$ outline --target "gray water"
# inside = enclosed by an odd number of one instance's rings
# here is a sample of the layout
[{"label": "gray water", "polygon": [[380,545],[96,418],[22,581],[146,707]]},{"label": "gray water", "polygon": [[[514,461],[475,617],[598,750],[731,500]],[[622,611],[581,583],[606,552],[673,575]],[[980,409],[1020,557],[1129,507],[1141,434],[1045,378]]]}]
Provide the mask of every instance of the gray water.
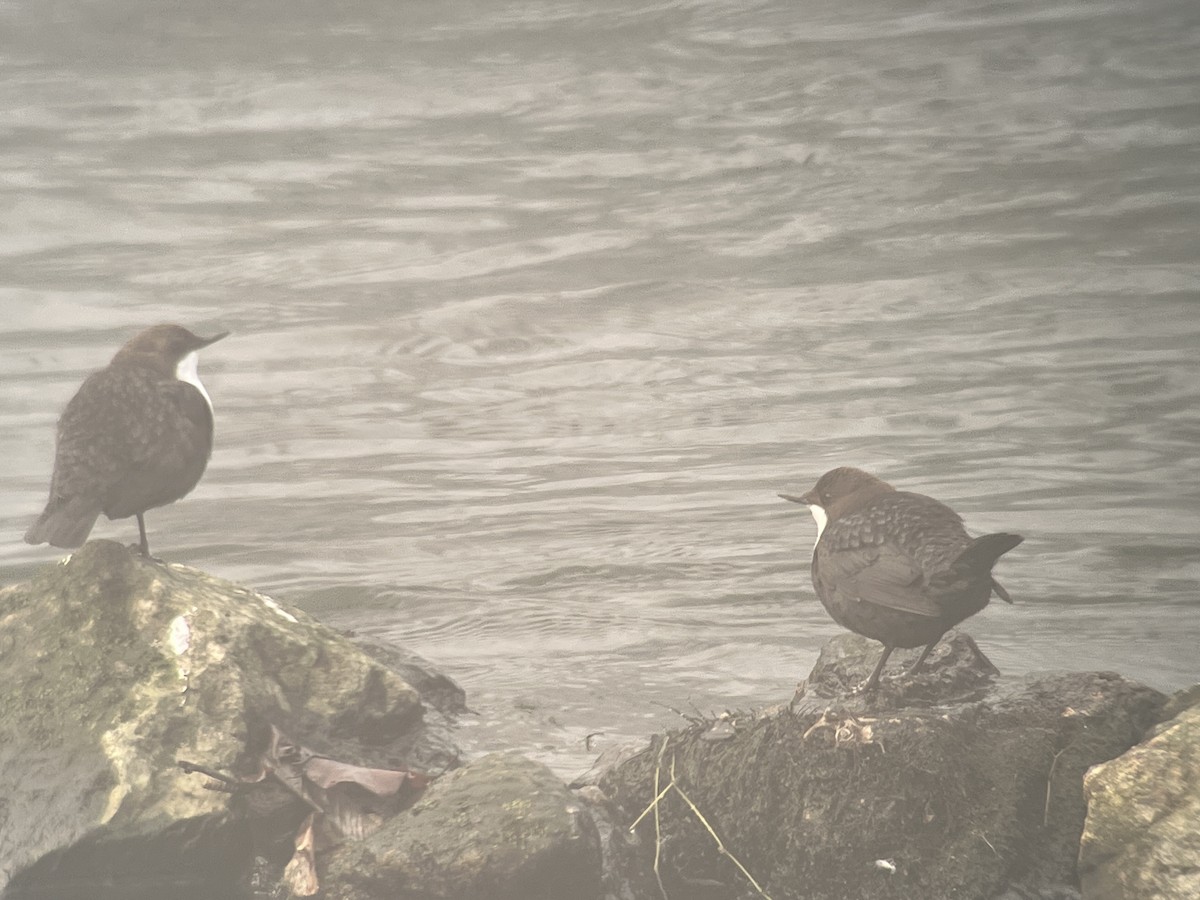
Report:
[{"label": "gray water", "polygon": [[[204,353],[200,370],[216,407],[216,453],[194,495],[147,516],[154,553],[256,587],[339,626],[397,641],[431,659],[470,692],[464,739],[474,752],[515,746],[570,775],[607,747],[680,721],[675,713],[750,708],[786,699],[837,628],[815,600],[807,573],[814,523],[775,492],[807,488],[826,468],[850,463],[953,504],[974,531],[1017,530],[1027,537],[996,569],[1018,604],[993,604],[967,627],[1004,673],[1110,668],[1168,690],[1196,680],[1200,626],[1200,7],[1194,0],[954,2],[457,2],[7,2],[0,6],[0,400],[0,582],[20,581],[62,554],[20,540],[46,498],[56,416],[84,377],[141,327],[164,320],[234,335]],[[99,524],[93,536],[135,541],[129,521]]]}]

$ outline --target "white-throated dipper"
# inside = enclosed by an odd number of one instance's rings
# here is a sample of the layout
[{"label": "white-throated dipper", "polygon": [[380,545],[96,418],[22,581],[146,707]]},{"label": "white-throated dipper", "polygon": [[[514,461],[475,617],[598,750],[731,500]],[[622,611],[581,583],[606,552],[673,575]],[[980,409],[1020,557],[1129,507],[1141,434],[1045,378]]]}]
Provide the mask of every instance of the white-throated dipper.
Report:
[{"label": "white-throated dipper", "polygon": [[946,631],[985,607],[993,591],[1006,602],[1013,602],[1005,590],[992,578],[991,570],[998,558],[1024,540],[1019,534],[996,533],[971,539],[959,515],[937,500],[921,494],[896,490],[892,485],[858,468],[840,467],[825,473],[811,490],[800,496],[780,494],[783,499],[808,505],[818,528],[812,563],[812,580],[819,599],[838,625],[884,644],[883,655],[861,691],[875,689],[886,661],[895,648],[925,647],[907,674],[914,674]]},{"label": "white-throated dipper", "polygon": [[150,556],[143,513],[182,498],[198,484],[211,454],[213,438],[213,413],[210,399],[197,374],[198,351],[226,336],[227,332],[203,339],[177,324],[160,324],[142,331],[122,347],[107,366],[88,377],[64,409],[57,426],[56,453],[49,498],[44,511],[24,537],[31,544],[46,543],[66,549],[83,545],[101,511],[111,520],[137,515],[142,556]]}]

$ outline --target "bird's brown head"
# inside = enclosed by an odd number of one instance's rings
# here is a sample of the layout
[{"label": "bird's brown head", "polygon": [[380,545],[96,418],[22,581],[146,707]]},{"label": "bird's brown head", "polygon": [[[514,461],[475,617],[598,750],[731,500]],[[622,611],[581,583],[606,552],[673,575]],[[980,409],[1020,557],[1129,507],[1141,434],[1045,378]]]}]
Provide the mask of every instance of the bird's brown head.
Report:
[{"label": "bird's brown head", "polygon": [[858,508],[881,494],[896,490],[890,484],[860,469],[849,467],[838,467],[823,474],[814,487],[801,496],[779,495],[786,500],[822,508],[829,519],[835,519],[844,513]]},{"label": "bird's brown head", "polygon": [[179,362],[190,353],[197,351],[227,336],[228,331],[206,338],[197,336],[184,327],[173,324],[159,324],[142,331],[124,345],[114,357],[113,363],[127,361],[149,366],[167,373],[173,373]]}]

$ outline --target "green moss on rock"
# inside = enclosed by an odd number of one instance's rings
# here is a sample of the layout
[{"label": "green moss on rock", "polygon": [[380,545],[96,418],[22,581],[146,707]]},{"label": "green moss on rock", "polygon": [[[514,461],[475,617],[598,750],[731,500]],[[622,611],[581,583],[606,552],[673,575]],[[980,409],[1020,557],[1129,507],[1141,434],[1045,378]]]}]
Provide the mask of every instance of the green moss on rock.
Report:
[{"label": "green moss on rock", "polygon": [[1087,900],[1135,900],[1152,897],[1158,900],[1194,900],[1200,896],[1200,705],[1185,706],[1185,702],[1196,704],[1200,695],[1193,687],[1189,700],[1178,699],[1172,707],[1183,710],[1156,728],[1153,735],[1124,754],[1089,770],[1083,783],[1089,809],[1081,843],[1079,863],[1081,881]]},{"label": "green moss on rock", "polygon": [[[933,671],[927,684],[906,684],[874,696],[822,700],[761,715],[737,716],[658,737],[649,750],[613,768],[600,779],[600,788],[623,809],[628,823],[646,809],[654,795],[655,771],[664,786],[673,767],[678,783],[727,846],[774,900],[952,900],[990,900],[1013,885],[1071,889],[1076,884],[1075,861],[1084,810],[1080,779],[1090,764],[1116,756],[1137,740],[1163,701],[1158,693],[1109,674],[1080,674],[1025,681],[980,695],[975,678],[963,678],[968,697],[935,702],[930,686],[955,681],[951,673]],[[753,895],[748,883],[679,795],[670,791],[658,805],[662,833],[656,837],[653,815],[643,819],[637,830],[647,858],[658,841],[662,853],[661,868],[668,895],[704,900],[728,900]],[[877,648],[865,648],[858,665],[865,675],[877,657]],[[854,653],[831,653],[829,658],[851,659]]]},{"label": "green moss on rock", "polygon": [[126,834],[153,834],[175,821],[222,813],[228,798],[204,788],[204,779],[182,773],[174,763],[181,758],[226,768],[242,754],[248,729],[272,721],[320,752],[334,749],[360,764],[392,764],[410,752],[423,712],[418,694],[396,673],[305,613],[239,586],[188,567],[157,563],[111,541],[93,541],[28,583],[0,590],[0,785],[0,858],[9,869],[0,872],[0,884],[19,867],[100,827]]},{"label": "green moss on rock", "polygon": [[595,827],[578,800],[549,769],[516,753],[492,754],[435,782],[418,802],[361,843],[342,846],[330,857],[324,881],[329,900],[376,900],[398,897],[414,900],[586,900],[600,896],[600,855]]}]

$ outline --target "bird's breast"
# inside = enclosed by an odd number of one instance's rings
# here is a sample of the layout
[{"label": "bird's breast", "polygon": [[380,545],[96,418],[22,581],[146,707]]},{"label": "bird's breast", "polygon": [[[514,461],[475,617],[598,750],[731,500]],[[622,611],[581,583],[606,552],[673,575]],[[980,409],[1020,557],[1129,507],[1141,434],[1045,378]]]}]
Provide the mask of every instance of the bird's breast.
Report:
[{"label": "bird's breast", "polygon": [[176,366],[175,375],[177,379],[191,385],[197,389],[204,399],[209,409],[210,415],[213,411],[212,400],[200,379],[198,373],[198,351],[192,351],[182,358]]},{"label": "bird's breast", "polygon": [[809,509],[817,525],[817,531],[814,543],[814,550],[822,535],[828,523],[828,517],[824,508],[818,505],[810,505]]}]

